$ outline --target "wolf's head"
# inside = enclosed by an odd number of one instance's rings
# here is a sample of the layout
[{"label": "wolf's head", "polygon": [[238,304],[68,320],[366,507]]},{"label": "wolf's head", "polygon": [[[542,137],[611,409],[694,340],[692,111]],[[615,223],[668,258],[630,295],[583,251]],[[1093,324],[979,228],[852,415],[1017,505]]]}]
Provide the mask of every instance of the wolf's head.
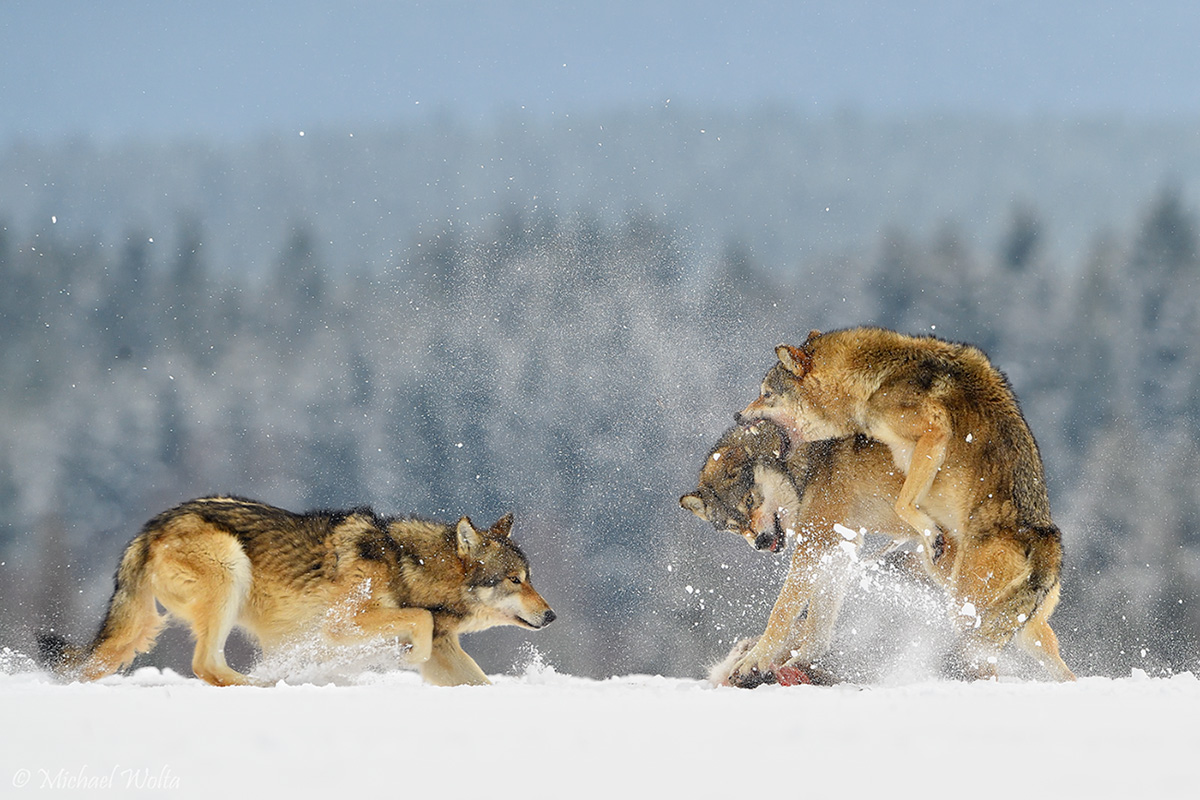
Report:
[{"label": "wolf's head", "polygon": [[476,629],[506,624],[539,630],[554,621],[556,614],[532,585],[528,559],[511,539],[513,517],[508,513],[487,530],[476,529],[467,517],[461,518],[456,527],[457,550],[466,570],[467,591],[471,601],[471,615]]},{"label": "wolf's head", "polygon": [[778,426],[768,421],[761,421],[753,425],[735,427],[725,433],[710,452],[700,473],[698,489],[680,498],[680,505],[717,528],[739,534],[755,549],[779,552],[786,544],[787,524],[798,508],[801,501],[785,459],[788,439]]},{"label": "wolf's head", "polygon": [[782,344],[776,347],[777,362],[766,374],[760,388],[760,396],[735,415],[737,422],[744,424],[759,420],[769,420],[782,428],[794,443],[840,437],[848,432],[826,420],[820,402],[815,402],[821,389],[819,376],[814,375],[815,358],[814,354],[822,334],[813,329],[800,347]]}]

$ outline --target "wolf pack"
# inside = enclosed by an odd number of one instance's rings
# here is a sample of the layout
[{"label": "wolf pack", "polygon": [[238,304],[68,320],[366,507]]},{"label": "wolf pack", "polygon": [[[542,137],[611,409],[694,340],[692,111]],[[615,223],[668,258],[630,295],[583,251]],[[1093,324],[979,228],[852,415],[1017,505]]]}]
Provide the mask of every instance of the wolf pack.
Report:
[{"label": "wolf pack", "polygon": [[[951,678],[994,678],[999,655],[1011,643],[1036,659],[1050,680],[1073,680],[1048,621],[1060,598],[1061,533],[1052,521],[1040,453],[1008,381],[979,348],[870,326],[809,334],[801,345],[779,345],[756,399],[735,415],[736,423],[718,439],[701,464],[697,486],[678,502],[714,528],[742,536],[754,549],[778,553],[792,544],[791,564],[762,634],[740,641],[709,679],[734,687],[837,683],[840,679],[823,666],[865,533],[880,535],[942,593],[957,636],[942,671]],[[538,631],[557,615],[532,584],[530,562],[513,539],[511,514],[482,529],[464,515],[456,523],[378,515],[371,508],[297,513],[236,496],[209,496],[185,502],[150,519],[122,552],[108,609],[93,640],[79,647],[51,630],[38,633],[39,659],[64,680],[96,680],[125,668],[150,649],[171,618],[189,628],[194,644],[192,670],[198,678],[217,686],[259,683],[226,663],[225,644],[235,626],[250,635],[265,657],[314,636],[332,647],[368,642],[398,642],[405,666],[416,668],[427,683],[448,686],[489,684],[489,678],[461,646],[460,635],[504,624]]]}]

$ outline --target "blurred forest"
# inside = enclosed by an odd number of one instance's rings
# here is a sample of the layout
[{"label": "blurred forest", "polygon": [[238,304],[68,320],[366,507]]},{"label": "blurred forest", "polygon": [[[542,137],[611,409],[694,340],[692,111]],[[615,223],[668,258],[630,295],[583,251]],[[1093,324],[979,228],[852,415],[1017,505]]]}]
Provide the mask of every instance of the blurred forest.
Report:
[{"label": "blurred forest", "polygon": [[[1091,122],[805,118],[776,111],[743,120],[654,110],[534,123],[517,118],[474,129],[445,120],[380,132],[323,131],[243,142],[13,143],[0,153],[0,643],[26,650],[39,624],[85,639],[99,624],[120,550],[146,519],[174,503],[214,491],[242,494],[296,510],[371,504],[380,512],[491,521],[510,510],[539,587],[561,619],[543,633],[500,630],[471,636],[465,645],[489,672],[510,669],[525,638],[560,671],[595,676],[634,672],[697,676],[737,638],[761,631],[786,563],[709,529],[678,507],[709,446],[754,395],[777,342],[801,339],[809,329],[874,324],[979,344],[1011,379],[1041,445],[1068,560],[1057,620],[1065,657],[1082,675],[1196,669],[1200,646],[1200,221],[1189,201],[1200,184],[1200,142],[1195,127]],[[187,664],[168,648],[146,663]]]}]

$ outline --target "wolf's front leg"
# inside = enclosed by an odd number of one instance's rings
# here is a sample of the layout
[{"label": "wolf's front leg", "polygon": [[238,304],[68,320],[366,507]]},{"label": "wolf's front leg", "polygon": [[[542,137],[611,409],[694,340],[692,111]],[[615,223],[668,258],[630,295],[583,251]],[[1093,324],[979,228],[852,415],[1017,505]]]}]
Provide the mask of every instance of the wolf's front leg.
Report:
[{"label": "wolf's front leg", "polygon": [[799,548],[793,559],[792,566],[770,615],[766,629],[751,649],[734,666],[729,675],[730,683],[736,685],[753,683],[790,657],[794,626],[797,619],[809,605],[817,586],[816,573],[817,565]]},{"label": "wolf's front leg", "polygon": [[346,643],[379,637],[387,639],[393,638],[408,642],[410,646],[406,659],[410,664],[422,664],[428,661],[432,654],[433,616],[426,608],[393,608],[376,606],[358,610],[347,618],[341,619],[327,629],[328,638],[335,643]]},{"label": "wolf's front leg", "polygon": [[[784,587],[772,612],[767,631],[752,650],[734,667],[729,680],[735,685],[753,686],[783,664],[805,669],[828,652],[831,646],[834,627],[841,607],[850,573],[850,556],[839,546],[827,550],[822,548],[798,549]],[[792,634],[798,616],[807,606],[807,612],[796,633]]]},{"label": "wolf's front leg", "polygon": [[490,681],[473,659],[462,648],[456,634],[444,634],[434,639],[430,658],[421,666],[420,671],[425,681],[431,684],[442,686],[473,685],[489,685]]}]

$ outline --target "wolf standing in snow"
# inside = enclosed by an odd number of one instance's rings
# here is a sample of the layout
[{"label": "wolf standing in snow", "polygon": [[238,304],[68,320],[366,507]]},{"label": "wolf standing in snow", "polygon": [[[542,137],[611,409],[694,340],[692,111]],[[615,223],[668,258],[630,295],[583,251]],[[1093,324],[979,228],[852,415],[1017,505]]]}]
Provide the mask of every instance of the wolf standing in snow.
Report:
[{"label": "wolf standing in snow", "polygon": [[408,644],[407,658],[430,684],[488,684],[488,678],[459,644],[459,635],[504,624],[539,630],[555,619],[555,613],[532,586],[528,560],[510,538],[512,516],[505,516],[488,530],[477,530],[465,516],[455,525],[408,518],[383,518],[366,508],[298,514],[238,497],[208,497],[186,502],[151,519],[125,549],[116,575],[114,592],[101,628],[89,646],[75,649],[53,634],[38,637],[43,661],[63,675],[95,680],[128,665],[138,652],[149,652],[166,620],[158,611],[157,604],[188,625],[195,642],[192,668],[198,677],[214,685],[248,684],[251,680],[226,665],[224,643],[235,624],[250,633],[267,653],[317,632],[330,645],[389,638]]},{"label": "wolf standing in snow", "polygon": [[[1044,620],[1046,603],[1052,609],[1059,596],[1062,554],[1061,533],[1052,521],[1039,451],[1006,378],[974,347],[926,336],[914,337],[879,328],[854,328],[824,333],[812,331],[802,346],[777,346],[778,363],[767,372],[758,398],[737,416],[740,420],[771,419],[784,429],[795,444],[861,433],[884,443],[905,477],[895,500],[895,512],[923,538],[926,552],[931,552],[938,527],[952,540],[955,553],[949,576],[950,591],[963,605],[971,644],[964,667],[982,675],[990,674],[992,657],[1036,616]],[[1045,652],[1047,666],[1063,681],[1074,677],[1058,655],[1058,644],[1048,626],[1037,643]]]},{"label": "wolf standing in snow", "polygon": [[[861,435],[789,446],[782,430],[766,420],[728,430],[713,447],[700,472],[698,489],[681,498],[681,505],[717,528],[740,534],[756,549],[778,552],[785,544],[785,531],[794,532],[796,542],[792,562],[763,634],[722,669],[720,679],[743,687],[771,681],[791,667],[814,682],[833,682],[815,663],[827,653],[850,570],[839,567],[843,548],[857,544],[845,538],[853,531],[865,530],[891,537],[897,542],[917,538],[917,532],[895,514],[894,505],[904,480],[885,445]],[[1065,668],[1041,643],[1056,641],[1047,621],[1055,605],[1047,600],[1017,635],[1015,643],[1059,676]],[[920,553],[909,566],[947,589],[950,567],[955,562],[954,541],[939,535],[933,554]]]}]

